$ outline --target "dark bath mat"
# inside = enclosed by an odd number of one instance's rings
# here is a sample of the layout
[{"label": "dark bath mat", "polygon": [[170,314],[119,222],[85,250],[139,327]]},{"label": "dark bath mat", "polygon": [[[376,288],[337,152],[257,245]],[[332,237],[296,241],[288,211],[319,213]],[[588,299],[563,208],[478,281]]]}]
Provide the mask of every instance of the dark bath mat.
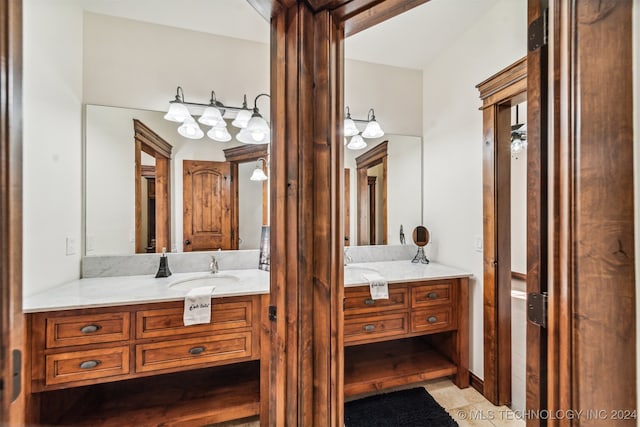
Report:
[{"label": "dark bath mat", "polygon": [[457,427],[458,425],[451,417],[433,398],[424,388],[413,388],[364,398],[345,403],[345,427],[352,427],[450,427]]}]

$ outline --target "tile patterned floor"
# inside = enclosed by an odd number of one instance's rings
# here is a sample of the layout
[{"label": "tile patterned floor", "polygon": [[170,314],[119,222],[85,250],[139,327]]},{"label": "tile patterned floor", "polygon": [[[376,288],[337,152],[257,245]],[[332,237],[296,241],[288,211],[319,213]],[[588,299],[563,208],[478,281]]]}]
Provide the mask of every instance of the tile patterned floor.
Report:
[{"label": "tile patterned floor", "polygon": [[[425,388],[434,398],[458,423],[460,427],[525,427],[525,422],[517,418],[515,413],[509,408],[505,406],[497,407],[493,405],[474,389],[470,387],[462,390],[458,388],[448,379],[441,379],[423,383]],[[259,421],[254,418],[218,424],[214,427],[259,427]]]}]

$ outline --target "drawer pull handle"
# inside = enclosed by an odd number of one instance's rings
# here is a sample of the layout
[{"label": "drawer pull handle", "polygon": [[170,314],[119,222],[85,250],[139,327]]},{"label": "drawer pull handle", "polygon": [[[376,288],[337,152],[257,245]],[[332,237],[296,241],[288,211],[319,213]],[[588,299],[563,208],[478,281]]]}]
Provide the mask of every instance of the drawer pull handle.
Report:
[{"label": "drawer pull handle", "polygon": [[371,324],[370,324],[363,326],[364,331],[369,332],[371,332],[375,330],[375,325]]},{"label": "drawer pull handle", "polygon": [[189,353],[193,355],[197,355],[202,354],[205,350],[206,349],[202,346],[198,346],[190,349],[189,348]]},{"label": "drawer pull handle", "polygon": [[427,318],[427,321],[430,323],[435,323],[437,321],[437,317],[435,316],[431,316]]},{"label": "drawer pull handle", "polygon": [[80,331],[81,333],[86,334],[94,333],[101,329],[101,327],[102,326],[90,324],[92,325],[87,325],[81,328]]},{"label": "drawer pull handle", "polygon": [[82,369],[91,369],[97,367],[101,362],[98,360],[90,360],[80,363],[79,367]]},{"label": "drawer pull handle", "polygon": [[376,301],[370,298],[364,300],[364,304],[369,305],[374,305]]},{"label": "drawer pull handle", "polygon": [[436,299],[438,298],[438,294],[435,292],[431,292],[427,294],[427,298],[432,299]]}]

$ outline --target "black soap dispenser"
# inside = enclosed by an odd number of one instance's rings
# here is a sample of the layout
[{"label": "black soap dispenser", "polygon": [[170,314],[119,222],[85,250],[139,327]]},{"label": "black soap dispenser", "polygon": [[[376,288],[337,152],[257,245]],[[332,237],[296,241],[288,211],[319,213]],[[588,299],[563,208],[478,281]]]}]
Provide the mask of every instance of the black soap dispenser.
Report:
[{"label": "black soap dispenser", "polygon": [[168,263],[168,259],[166,255],[166,249],[167,248],[163,247],[162,252],[162,257],[161,255],[159,267],[157,273],[155,277],[157,278],[168,277],[172,274],[169,268]]}]

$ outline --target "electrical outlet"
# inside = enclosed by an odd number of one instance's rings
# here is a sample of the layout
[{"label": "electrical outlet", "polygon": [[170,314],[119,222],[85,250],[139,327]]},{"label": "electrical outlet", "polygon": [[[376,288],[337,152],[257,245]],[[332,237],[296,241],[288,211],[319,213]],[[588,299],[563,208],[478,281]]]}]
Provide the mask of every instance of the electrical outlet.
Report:
[{"label": "electrical outlet", "polygon": [[87,252],[89,252],[94,251],[95,245],[95,236],[91,235],[89,236],[87,236],[86,247]]},{"label": "electrical outlet", "polygon": [[66,256],[78,254],[77,253],[77,243],[76,239],[71,237],[67,237],[66,240]]},{"label": "electrical outlet", "polygon": [[475,236],[475,242],[474,247],[477,252],[482,252],[483,250],[483,240],[482,236]]}]

